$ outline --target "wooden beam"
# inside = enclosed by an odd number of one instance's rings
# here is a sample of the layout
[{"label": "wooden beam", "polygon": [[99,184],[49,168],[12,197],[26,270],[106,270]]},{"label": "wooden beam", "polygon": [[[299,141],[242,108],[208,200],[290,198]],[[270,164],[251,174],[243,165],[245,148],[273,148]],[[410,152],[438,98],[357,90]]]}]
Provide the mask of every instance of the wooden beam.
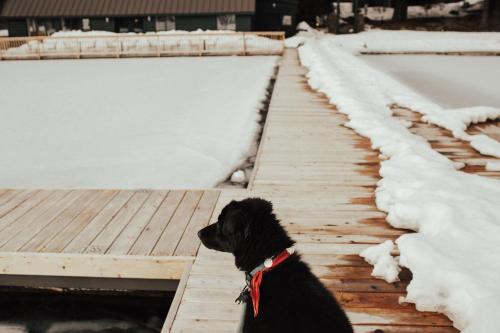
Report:
[{"label": "wooden beam", "polygon": [[184,271],[186,263],[193,260],[193,257],[181,257],[159,256],[155,257],[145,256],[124,256],[84,254],[75,254],[13,253],[6,252],[0,254],[0,274],[19,275],[55,276],[78,277],[113,278],[167,279],[180,279]]}]

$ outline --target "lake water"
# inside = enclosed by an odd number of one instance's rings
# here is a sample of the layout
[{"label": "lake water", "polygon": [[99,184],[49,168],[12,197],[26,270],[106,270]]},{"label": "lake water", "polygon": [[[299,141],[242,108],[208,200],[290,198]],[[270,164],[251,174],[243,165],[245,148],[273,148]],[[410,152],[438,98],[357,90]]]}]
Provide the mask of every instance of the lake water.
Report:
[{"label": "lake water", "polygon": [[490,106],[500,108],[500,56],[452,56],[430,55],[365,55],[360,57],[375,67],[385,72],[428,98],[444,107],[451,108],[474,106]]},{"label": "lake water", "polygon": [[106,294],[58,293],[41,291],[21,292],[9,292],[1,291],[0,296],[0,332],[5,333],[139,333],[149,333],[160,332],[173,298],[173,293],[161,293],[147,296]]}]

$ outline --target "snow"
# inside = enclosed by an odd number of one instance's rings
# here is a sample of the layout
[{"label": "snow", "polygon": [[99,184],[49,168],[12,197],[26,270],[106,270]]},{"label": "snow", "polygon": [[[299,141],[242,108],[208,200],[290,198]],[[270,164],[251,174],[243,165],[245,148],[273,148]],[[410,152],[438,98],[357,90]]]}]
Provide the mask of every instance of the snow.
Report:
[{"label": "snow", "polygon": [[[244,42],[247,52],[281,52],[283,42],[250,34],[245,35],[245,42],[242,35],[233,31],[209,30],[186,31],[174,30],[158,32],[138,33],[118,33],[103,31],[85,31],[65,31],[57,32],[42,41],[34,40],[15,48],[10,48],[5,52],[5,56],[18,56],[36,54],[41,51],[47,54],[54,53],[101,53],[106,52],[115,53],[119,50],[130,53],[137,52],[150,52],[155,54],[159,48],[163,52],[196,53],[203,49],[207,51],[242,51]],[[122,37],[120,40],[109,37]]]},{"label": "snow", "polygon": [[178,58],[103,59],[0,62],[0,98],[2,105],[0,112],[0,188],[204,188],[213,186],[227,178],[234,169],[248,157],[259,129],[259,111],[276,64],[277,57],[214,57]]},{"label": "snow", "polygon": [[375,53],[396,53],[427,52],[431,53],[444,52],[487,52],[500,53],[500,33],[496,32],[437,32],[407,31],[371,30],[356,34],[339,35],[334,38],[330,38],[330,42],[347,50],[354,53],[366,52]]},{"label": "snow", "polygon": [[244,183],[246,180],[245,174],[243,170],[236,170],[231,176],[230,181],[236,183]]},{"label": "snow", "polygon": [[7,29],[4,29],[0,30],[0,37],[8,37],[9,34]]},{"label": "snow", "polygon": [[[395,227],[415,230],[395,240],[400,253],[399,266],[409,268],[414,276],[408,287],[405,301],[415,303],[418,310],[442,312],[452,319],[456,327],[466,333],[490,333],[498,331],[500,324],[500,285],[497,280],[500,275],[500,208],[500,181],[458,171],[462,165],[454,163],[434,150],[425,139],[410,132],[405,125],[392,117],[391,104],[396,103],[421,113],[430,121],[453,130],[455,135],[463,137],[484,148],[490,148],[491,141],[481,143],[482,137],[467,135],[464,131],[467,124],[500,116],[500,111],[494,108],[473,106],[456,110],[447,110],[385,74],[375,69],[356,56],[357,50],[353,45],[362,45],[367,34],[345,38],[311,32],[300,35],[301,43],[306,43],[299,48],[301,62],[309,69],[308,80],[311,87],[326,94],[339,110],[350,118],[346,125],[371,140],[374,149],[379,149],[385,158],[381,165],[380,173],[381,177],[376,190],[376,206],[388,214],[386,221]],[[391,280],[397,260],[390,258],[391,244],[387,243],[364,251],[365,258],[376,265],[373,274]],[[427,51],[441,37],[445,42],[450,34],[421,35],[420,43]],[[376,47],[392,50],[408,32],[390,33],[395,39],[386,39],[386,47],[380,40]],[[447,45],[439,45],[439,49],[469,47],[467,34],[461,42],[455,34],[454,43]],[[491,46],[498,42],[498,34],[480,34],[483,45]]]},{"label": "snow", "polygon": [[450,109],[467,107],[473,105],[487,105],[500,108],[500,95],[497,90],[500,83],[500,57],[488,56],[404,55],[367,55],[360,57],[373,67],[383,71],[392,77],[417,91],[425,97],[442,106]]},{"label": "snow", "polygon": [[500,171],[500,161],[498,162],[488,162],[486,165],[486,170],[489,171]]},{"label": "snow", "polygon": [[371,275],[375,277],[383,279],[390,283],[395,282],[399,280],[398,275],[401,270],[399,266],[398,262],[391,254],[395,247],[394,243],[389,240],[382,243],[368,248],[362,251],[359,255],[365,259],[369,263],[374,266],[373,271]]}]

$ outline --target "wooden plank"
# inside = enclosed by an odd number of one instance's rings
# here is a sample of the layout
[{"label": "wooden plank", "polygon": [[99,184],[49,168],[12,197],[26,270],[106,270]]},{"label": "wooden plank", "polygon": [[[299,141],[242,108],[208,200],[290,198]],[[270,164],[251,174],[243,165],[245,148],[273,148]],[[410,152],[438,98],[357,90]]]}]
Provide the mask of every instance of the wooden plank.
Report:
[{"label": "wooden plank", "polygon": [[129,252],[132,255],[149,255],[163,233],[182,200],[185,194],[185,191],[170,191],[165,199],[150,222],[142,232]]},{"label": "wooden plank", "polygon": [[53,252],[58,253],[62,251],[102,210],[115,196],[119,192],[117,191],[105,190],[107,191],[99,191],[95,200],[85,207],[83,209],[65,228],[51,238],[46,241],[42,246],[37,249],[37,251],[44,252]]},{"label": "wooden plank", "polygon": [[33,207],[25,214],[15,220],[2,230],[0,244],[0,249],[5,251],[5,244],[20,232],[26,232],[25,228],[29,226],[36,220],[46,214],[50,215],[55,214],[54,210],[59,210],[61,206],[57,204],[72,192],[68,190],[58,190],[52,192],[45,200],[41,200],[37,206]]},{"label": "wooden plank", "polygon": [[21,247],[19,250],[26,252],[36,252],[49,241],[62,229],[66,226],[90,203],[97,197],[98,191],[84,190],[82,191],[78,191],[80,196],[59,215],[51,221],[49,220],[47,224],[43,223],[43,221],[39,221],[36,226],[40,231]]},{"label": "wooden plank", "polygon": [[185,268],[174,297],[171,304],[161,331],[161,333],[167,333],[171,332],[172,326],[176,317],[178,309],[183,298],[192,265],[194,261],[188,261],[185,266]]},{"label": "wooden plank", "polygon": [[138,256],[124,256],[81,254],[63,254],[25,253],[21,252],[13,253],[0,253],[0,274],[17,275],[60,276],[109,278],[168,279],[180,279],[185,268],[186,262],[192,261],[192,257],[160,257]]},{"label": "wooden plank", "polygon": [[172,255],[180,240],[201,198],[203,191],[188,191],[172,217],[172,219],[163,232],[158,242],[152,252],[153,255],[167,256]]},{"label": "wooden plank", "polygon": [[31,209],[37,205],[48,196],[52,192],[48,191],[24,191],[0,207],[0,231],[17,219],[22,216]]},{"label": "wooden plank", "polygon": [[190,221],[177,247],[174,252],[175,255],[183,256],[196,255],[200,244],[200,241],[196,233],[202,228],[208,224],[211,218],[220,192],[218,191],[205,191]]},{"label": "wooden plank", "polygon": [[409,326],[379,325],[375,326],[369,325],[354,325],[355,332],[358,333],[458,333],[459,331],[453,327],[445,326],[419,326],[413,325]]},{"label": "wooden plank", "polygon": [[130,222],[121,233],[106,253],[113,254],[127,254],[143,230],[149,223],[166,197],[169,191],[154,191],[131,220]]},{"label": "wooden plank", "polygon": [[[21,218],[12,225],[12,227],[21,228],[17,235],[11,239],[0,248],[3,251],[17,251],[31,239],[34,237],[48,225],[53,221],[60,217],[66,210],[69,207],[82,196],[82,191],[71,191],[70,193],[61,197],[61,199],[53,204],[48,204],[47,208],[43,214],[37,217],[34,216],[33,219],[27,219]],[[4,231],[7,235],[9,228],[7,228]]]},{"label": "wooden plank", "polygon": [[63,251],[65,253],[83,253],[88,246],[103,229],[108,223],[120,210],[128,201],[134,193],[133,191],[120,191],[104,208],[91,222],[87,224],[83,230],[69,243]]},{"label": "wooden plank", "polygon": [[[0,190],[1,195],[0,196],[0,208],[5,204],[15,197],[23,192],[27,192],[26,191],[12,190]],[[0,217],[3,215],[0,210]]]},{"label": "wooden plank", "polygon": [[131,198],[109,222],[102,230],[99,234],[87,248],[84,253],[105,254],[114,241],[135,215],[139,210],[151,194],[149,191],[139,191],[134,193],[134,194]]}]

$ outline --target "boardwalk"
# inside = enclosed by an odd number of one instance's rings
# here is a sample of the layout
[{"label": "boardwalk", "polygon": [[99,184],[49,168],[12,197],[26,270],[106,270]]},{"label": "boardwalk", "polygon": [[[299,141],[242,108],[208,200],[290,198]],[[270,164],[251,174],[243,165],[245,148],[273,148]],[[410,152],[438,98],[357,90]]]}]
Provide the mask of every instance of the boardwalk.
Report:
[{"label": "boardwalk", "polygon": [[[334,108],[322,94],[312,91],[307,85],[304,68],[300,66],[296,50],[287,50],[282,60],[252,178],[248,189],[147,191],[79,190],[0,190],[0,273],[8,275],[37,275],[180,280],[177,293],[162,332],[235,332],[239,324],[242,307],[233,302],[244,284],[243,274],[234,267],[233,256],[200,248],[196,231],[214,220],[228,201],[254,196],[262,197],[272,201],[278,216],[298,244],[297,248],[313,270],[345,307],[358,333],[366,333],[381,329],[386,333],[456,333],[447,317],[434,313],[418,312],[412,304],[398,303],[411,277],[410,271],[401,271],[400,281],[392,285],[371,277],[371,267],[357,255],[361,250],[388,239],[394,239],[407,231],[391,228],[385,221],[385,214],[377,210],[374,203],[374,192],[379,176],[379,153],[371,149],[369,141],[343,125],[348,120]],[[489,160],[443,130],[422,122],[417,114],[394,106],[397,116],[412,122],[412,131],[428,140],[435,149],[452,159],[466,163],[465,171],[498,178],[498,172],[486,171],[482,165]],[[498,135],[498,122],[470,129]]]},{"label": "boardwalk", "polygon": [[[374,207],[374,189],[378,180],[379,154],[370,149],[370,143],[342,125],[347,119],[335,110],[321,94],[313,92],[307,86],[304,69],[299,64],[296,51],[287,49],[281,65],[271,103],[267,122],[257,162],[254,179],[248,191],[223,191],[215,210],[216,214],[229,200],[258,195],[271,200],[279,217],[298,244],[298,248],[315,272],[346,308],[357,332],[372,332],[379,328],[387,332],[456,332],[446,318],[439,314],[417,312],[411,304],[399,304],[398,299],[404,295],[406,286],[411,274],[403,270],[400,283],[390,284],[370,277],[371,269],[357,254],[370,245],[399,236],[404,232],[390,227],[385,223],[385,215]],[[202,332],[208,329],[215,332],[236,332],[240,318],[241,307],[233,302],[244,283],[242,274],[235,269],[231,256],[214,252],[201,247],[194,264],[173,326],[172,332]]]}]

